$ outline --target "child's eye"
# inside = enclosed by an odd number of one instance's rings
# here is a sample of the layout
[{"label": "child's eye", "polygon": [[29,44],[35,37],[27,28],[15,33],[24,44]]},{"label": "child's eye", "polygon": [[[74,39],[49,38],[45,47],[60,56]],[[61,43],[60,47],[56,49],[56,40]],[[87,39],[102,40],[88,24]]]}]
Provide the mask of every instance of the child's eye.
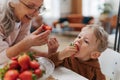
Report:
[{"label": "child's eye", "polygon": [[81,37],[82,36],[78,36],[79,40]]},{"label": "child's eye", "polygon": [[89,44],[89,43],[86,39],[85,41],[84,39],[85,43]]}]

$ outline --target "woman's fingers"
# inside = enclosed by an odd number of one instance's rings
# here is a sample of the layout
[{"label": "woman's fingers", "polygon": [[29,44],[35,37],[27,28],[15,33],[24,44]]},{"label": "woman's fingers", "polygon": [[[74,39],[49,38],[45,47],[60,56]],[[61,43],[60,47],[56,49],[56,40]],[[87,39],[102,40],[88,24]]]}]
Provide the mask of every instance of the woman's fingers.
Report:
[{"label": "woman's fingers", "polygon": [[49,38],[50,31],[46,31],[37,35],[31,34],[31,38],[32,42],[31,40],[32,43],[30,44],[33,44],[35,46],[39,46],[47,43]]},{"label": "woman's fingers", "polygon": [[45,38],[46,39],[42,39],[35,42],[34,40],[34,46],[40,46],[45,44],[49,41],[46,41],[49,39]]},{"label": "woman's fingers", "polygon": [[32,33],[36,35],[41,33],[43,32],[50,31],[53,29],[51,27],[45,26],[43,23],[37,30]]},{"label": "woman's fingers", "polygon": [[36,30],[32,33],[32,34],[36,35],[41,33],[42,31],[42,26],[41,26]]},{"label": "woman's fingers", "polygon": [[51,31],[47,30],[47,31],[41,33],[37,35],[37,37],[42,38],[46,37],[50,35]]}]

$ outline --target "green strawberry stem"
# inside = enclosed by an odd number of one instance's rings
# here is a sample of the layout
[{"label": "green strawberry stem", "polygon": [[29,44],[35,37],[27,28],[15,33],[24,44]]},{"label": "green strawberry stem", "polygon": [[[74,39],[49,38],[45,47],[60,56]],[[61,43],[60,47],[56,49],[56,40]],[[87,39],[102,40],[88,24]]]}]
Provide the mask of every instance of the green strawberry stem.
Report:
[{"label": "green strawberry stem", "polygon": [[37,80],[37,76],[34,74],[32,74],[32,80]]},{"label": "green strawberry stem", "polygon": [[0,80],[3,80],[5,74],[8,70],[9,69],[9,65],[6,65],[6,66],[0,69]]},{"label": "green strawberry stem", "polygon": [[34,55],[37,53],[34,52],[29,52],[27,53],[31,59],[32,60],[37,60]]},{"label": "green strawberry stem", "polygon": [[74,43],[70,43],[70,46],[74,46]]}]

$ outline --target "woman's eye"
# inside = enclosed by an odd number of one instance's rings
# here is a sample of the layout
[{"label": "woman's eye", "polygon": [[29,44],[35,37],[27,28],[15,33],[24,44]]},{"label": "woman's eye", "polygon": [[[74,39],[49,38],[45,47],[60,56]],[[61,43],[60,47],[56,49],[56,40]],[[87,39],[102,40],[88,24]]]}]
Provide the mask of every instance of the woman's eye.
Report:
[{"label": "woman's eye", "polygon": [[89,44],[89,43],[86,39],[85,41],[84,39],[85,43]]},{"label": "woman's eye", "polygon": [[33,4],[30,4],[26,5],[29,9],[34,9],[35,5]]},{"label": "woman's eye", "polygon": [[29,10],[30,9],[34,9],[34,7],[30,5],[28,5]]},{"label": "woman's eye", "polygon": [[42,7],[38,7],[38,10],[42,9],[40,8]]}]

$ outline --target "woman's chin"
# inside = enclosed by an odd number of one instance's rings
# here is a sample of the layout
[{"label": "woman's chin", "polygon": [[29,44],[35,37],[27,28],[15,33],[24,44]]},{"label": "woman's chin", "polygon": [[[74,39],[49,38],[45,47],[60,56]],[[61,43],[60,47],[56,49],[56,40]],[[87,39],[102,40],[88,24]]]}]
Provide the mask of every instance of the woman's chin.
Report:
[{"label": "woman's chin", "polygon": [[29,19],[25,18],[21,20],[22,23],[26,23],[30,22],[31,19]]}]

